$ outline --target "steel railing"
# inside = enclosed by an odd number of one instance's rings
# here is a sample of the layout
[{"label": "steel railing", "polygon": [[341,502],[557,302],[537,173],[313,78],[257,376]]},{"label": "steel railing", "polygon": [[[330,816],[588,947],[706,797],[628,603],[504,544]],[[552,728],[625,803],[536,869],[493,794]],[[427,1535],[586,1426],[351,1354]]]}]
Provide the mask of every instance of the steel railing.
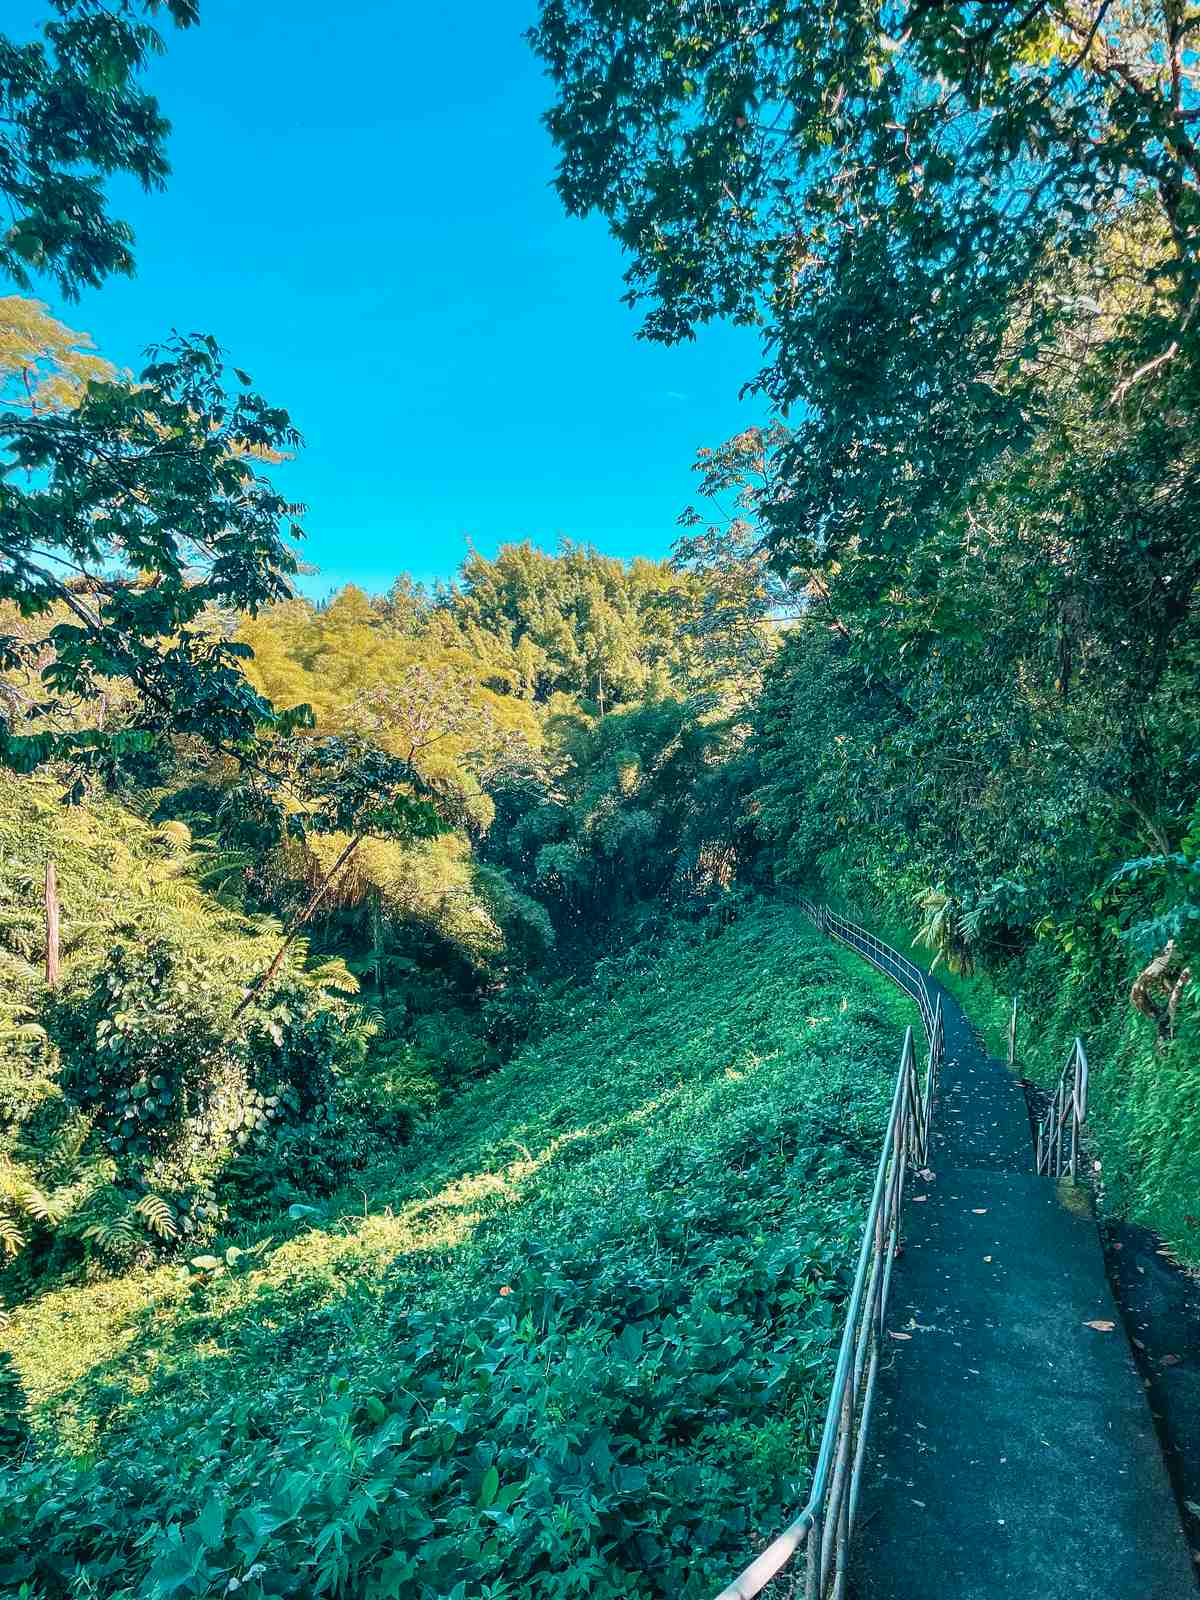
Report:
[{"label": "steel railing", "polygon": [[931,1002],[924,972],[896,949],[883,943],[867,930],[825,907],[821,907],[817,926],[830,936],[854,950],[907,993],[917,1004],[927,1038],[931,1038],[935,1012]]},{"label": "steel railing", "polygon": [[717,1600],[749,1600],[760,1593],[801,1547],[805,1548],[804,1600],[842,1600],[846,1593],[850,1541],[854,1531],[879,1364],[886,1334],[885,1321],[907,1175],[926,1161],[932,1109],[944,1043],[940,999],[932,1007],[923,972],[866,930],[823,907],[802,899],[799,905],[821,931],[856,951],[913,997],[919,1008],[929,1047],[922,1083],[911,1028],[906,1028],[887,1126],[868,1210],[809,1498],[796,1520],[723,1590]]},{"label": "steel railing", "polygon": [[1038,1128],[1036,1166],[1038,1174],[1061,1178],[1067,1170],[1073,1182],[1077,1182],[1081,1131],[1086,1118],[1088,1090],[1088,1064],[1082,1041],[1076,1037],[1061,1073],[1049,1107]]}]

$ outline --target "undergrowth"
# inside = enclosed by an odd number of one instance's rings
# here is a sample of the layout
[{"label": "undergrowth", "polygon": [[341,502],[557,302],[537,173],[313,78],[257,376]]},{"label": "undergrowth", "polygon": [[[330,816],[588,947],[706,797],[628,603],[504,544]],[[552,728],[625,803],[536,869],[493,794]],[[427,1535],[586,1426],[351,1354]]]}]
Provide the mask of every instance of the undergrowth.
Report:
[{"label": "undergrowth", "polygon": [[[359,985],[340,960],[309,961],[306,941],[293,941],[270,990],[241,1006],[247,987],[278,951],[283,933],[275,917],[247,915],[237,898],[222,892],[226,856],[176,820],[156,825],[116,801],[97,795],[85,806],[64,808],[57,784],[0,775],[0,1308],[66,1273],[93,1273],[195,1252],[232,1218],[260,1206],[260,1190],[294,1199],[297,1184],[334,1187],[390,1134],[393,1144],[438,1092],[426,1073],[394,1071],[381,1083],[379,1058],[367,1059],[377,1027],[351,999]],[[45,982],[46,930],[41,891],[48,861],[55,864],[62,916],[62,977],[52,992]]]},{"label": "undergrowth", "polygon": [[412,1144],[363,1171],[353,1187],[220,1241],[205,1270],[157,1267],[102,1284],[55,1289],[19,1308],[3,1337],[15,1454],[0,1490],[0,1586],[43,1596],[323,1595],[676,1597],[705,1595],[796,1509],[813,1458],[858,1233],[889,1098],[907,1003],[848,955],[819,940],[794,910],[761,906],[723,929],[711,918],[611,961],[563,1001],[557,1026],[419,1128]]}]

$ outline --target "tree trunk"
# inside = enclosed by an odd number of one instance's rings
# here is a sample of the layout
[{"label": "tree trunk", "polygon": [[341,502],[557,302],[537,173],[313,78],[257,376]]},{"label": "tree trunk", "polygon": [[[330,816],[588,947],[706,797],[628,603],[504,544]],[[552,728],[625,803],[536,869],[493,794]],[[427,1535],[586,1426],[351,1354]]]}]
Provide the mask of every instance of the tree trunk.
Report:
[{"label": "tree trunk", "polygon": [[45,969],[47,987],[52,990],[58,985],[60,974],[60,903],[58,895],[55,862],[49,858],[46,864],[45,877],[46,960]]},{"label": "tree trunk", "polygon": [[1173,939],[1169,940],[1164,948],[1143,970],[1135,980],[1130,993],[1130,1002],[1133,1007],[1156,1024],[1160,1043],[1165,1043],[1173,1035],[1176,1010],[1183,992],[1190,978],[1190,970],[1181,964]]},{"label": "tree trunk", "polygon": [[320,906],[330,890],[338,874],[362,842],[366,834],[358,834],[344,849],[324,879],[293,923],[275,956],[263,973],[254,981],[233,1013],[232,1020],[236,1021],[276,974],[288,950],[301,930]]}]

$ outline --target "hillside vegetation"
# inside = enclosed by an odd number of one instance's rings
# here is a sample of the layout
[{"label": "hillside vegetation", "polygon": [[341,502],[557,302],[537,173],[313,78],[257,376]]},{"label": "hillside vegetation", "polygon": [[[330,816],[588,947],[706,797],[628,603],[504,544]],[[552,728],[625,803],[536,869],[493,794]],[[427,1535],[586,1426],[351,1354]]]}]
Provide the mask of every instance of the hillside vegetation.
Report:
[{"label": "hillside vegetation", "polygon": [[795,911],[765,906],[726,926],[707,919],[602,963],[590,985],[570,991],[541,1038],[426,1124],[404,1153],[369,1165],[329,1199],[222,1236],[210,1268],[156,1268],[47,1291],[15,1313],[3,1339],[14,1402],[8,1436],[25,1433],[0,1498],[0,1581],[46,1593],[211,1595],[235,1580],[259,1593],[699,1595],[802,1494],[830,1373],[830,1351],[890,1094],[906,1004],[819,939]]},{"label": "hillside vegetation", "polygon": [[[802,1496],[904,1017],[898,999],[816,940],[784,899],[792,888],[844,903],[951,974],[995,1037],[1019,991],[1025,1070],[1048,1086],[1076,1032],[1093,1060],[1087,1164],[1106,1206],[1158,1231],[1177,1260],[1200,1268],[1200,161],[1200,11],[1186,2],[905,6],[693,0],[542,0],[528,38],[549,74],[557,191],[569,212],[606,218],[645,337],[672,345],[720,318],[762,330],[755,424],[697,451],[697,497],[669,559],[621,561],[579,544],[505,543],[428,589],[403,570],[387,592],[300,597],[300,509],[284,493],[298,428],[209,333],[172,334],[127,374],[31,293],[74,298],[135,267],[134,231],[111,211],[110,180],[164,183],[169,124],[142,80],[167,31],[200,21],[198,0],[55,0],[29,34],[0,43],[0,436],[0,1591],[21,1600],[672,1597],[708,1596]],[[597,469],[636,486],[641,463],[595,453]]]}]

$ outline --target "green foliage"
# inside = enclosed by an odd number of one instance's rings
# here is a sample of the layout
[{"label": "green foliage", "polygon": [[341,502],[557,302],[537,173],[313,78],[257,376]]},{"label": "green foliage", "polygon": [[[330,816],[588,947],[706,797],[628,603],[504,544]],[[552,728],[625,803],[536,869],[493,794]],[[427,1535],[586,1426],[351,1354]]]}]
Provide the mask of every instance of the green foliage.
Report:
[{"label": "green foliage", "polygon": [[[706,487],[728,495],[805,606],[768,668],[754,723],[748,810],[778,876],[831,885],[911,925],[954,967],[989,969],[1008,990],[1029,982],[1053,1015],[1069,994],[1076,1029],[1124,1040],[1133,967],[1175,940],[1176,980],[1196,952],[1192,824],[1198,788],[1196,715],[1200,352],[1195,232],[1200,216],[1200,160],[1187,129],[1200,110],[1184,15],[1171,6],[914,6],[893,15],[856,3],[836,8],[545,0],[531,38],[557,86],[547,121],[560,153],[558,188],[570,212],[600,211],[627,253],[629,301],[643,305],[647,336],[671,342],[718,315],[764,326],[765,365],[755,381],[772,417],[706,457]],[[1178,1216],[1200,1213],[1148,1090],[1124,1093],[1111,1075],[1098,1091],[1097,1134],[1105,1170],[1162,1154],[1180,1187],[1121,1191],[1181,1244]],[[1190,1075],[1184,989],[1177,1038],[1161,1055],[1162,1105],[1178,1110],[1174,1072]],[[1142,1096],[1139,1131],[1115,1109]]]},{"label": "green foliage", "polygon": [[[9,699],[0,722],[0,762],[19,773],[66,763],[72,800],[81,800],[88,775],[113,777],[162,752],[164,734],[185,734],[242,754],[264,724],[285,732],[309,719],[299,707],[282,719],[251,689],[240,667],[247,651],[213,622],[223,607],[249,614],[290,594],[297,513],[259,468],[292,452],[301,442],[285,411],[266,402],[239,368],[227,376],[220,347],[211,335],[170,336],[136,381],[84,352],[88,342],[29,303],[0,301],[0,380],[9,394],[16,378],[25,391],[0,419],[0,600],[12,603],[0,643],[0,670],[26,678],[32,691]],[[27,43],[0,36],[0,187],[10,216],[0,242],[0,267],[19,288],[29,289],[33,272],[50,274],[68,297],[133,267],[131,230],[108,215],[103,181],[123,173],[159,188],[168,172],[164,149],[168,125],[138,79],[163,42],[148,19],[162,10],[181,28],[198,20],[196,0],[124,0],[114,8],[93,0],[55,0],[50,18]]]},{"label": "green foliage", "polygon": [[1111,885],[1134,889],[1138,903],[1151,896],[1152,914],[1126,930],[1123,935],[1140,956],[1151,957],[1171,940],[1178,946],[1181,964],[1188,965],[1200,954],[1200,802],[1192,812],[1177,851],[1143,857],[1123,863],[1110,880]]},{"label": "green foliage", "polygon": [[472,553],[461,569],[458,583],[446,597],[446,608],[470,641],[485,641],[512,690],[544,702],[557,693],[576,697],[601,714],[610,707],[637,700],[662,688],[685,664],[689,642],[673,627],[671,600],[688,590],[685,580],[663,564],[637,559],[628,565],[587,548],[568,543],[553,557],[527,544],[503,546],[493,561]]},{"label": "green foliage", "polygon": [[[756,384],[780,410],[801,413],[784,441],[763,510],[780,560],[866,559],[886,577],[951,517],[1007,450],[1022,451],[1045,413],[1044,390],[1059,371],[1101,352],[1094,434],[1073,435],[1092,466],[1151,506],[1119,464],[1104,460],[1111,437],[1157,382],[1193,398],[1195,258],[1190,243],[1200,204],[1200,160],[1186,130],[1196,101],[1191,70],[1166,71],[1186,27],[1167,4],[1107,6],[1100,22],[1066,5],[999,5],[982,21],[964,4],[884,14],[869,4],[780,6],[757,0],[730,12],[701,1],[545,0],[530,39],[557,85],[547,123],[561,156],[556,186],[571,213],[601,212],[626,252],[628,300],[646,307],[645,334],[673,342],[714,316],[767,325],[767,363]],[[1103,232],[1117,218],[1132,221],[1152,248],[1116,272]],[[1121,284],[1116,307],[1096,295],[1095,276]],[[1147,405],[1146,433],[1162,435],[1162,411]],[[1158,506],[1170,522],[1192,490],[1178,479],[1179,506]],[[1138,533],[1127,526],[1120,541],[1129,553]]]},{"label": "green foliage", "polygon": [[269,1010],[250,1013],[240,1030],[231,1029],[232,1006],[240,995],[237,967],[169,940],[141,943],[135,951],[117,944],[97,971],[77,967],[68,986],[52,996],[45,1009],[47,1033],[62,1057],[62,1088],[73,1102],[95,1114],[107,1145],[118,1155],[142,1159],[178,1154],[181,1137],[191,1151],[250,1143],[262,1126],[293,1111],[306,1111],[329,1098],[334,1080],[336,1019],[309,1013],[304,988],[294,983],[274,992]]},{"label": "green foliage", "polygon": [[[712,546],[682,548],[678,563],[621,563],[570,545],[553,558],[526,546],[504,546],[493,562],[471,555],[456,585],[431,597],[404,581],[382,600],[348,587],[321,608],[289,601],[244,624],[239,637],[256,652],[246,669],[253,684],[278,704],[311,703],[318,739],[282,746],[310,803],[289,818],[303,845],[292,849],[247,782],[222,791],[194,786],[172,803],[232,850],[257,852],[246,883],[258,900],[283,914],[303,905],[338,861],[343,861],[322,902],[324,939],[346,956],[379,1011],[385,1033],[469,1074],[495,1062],[499,1039],[516,1040],[530,1023],[527,978],[593,960],[612,930],[665,893],[685,901],[728,891],[744,837],[736,785],[723,787],[722,763],[745,734],[732,719],[757,671],[740,646],[762,624],[762,599],[771,589],[741,541],[737,575],[729,582]],[[354,823],[315,798],[312,769],[331,763],[340,786],[390,759],[408,767],[414,800],[429,799],[455,830],[422,840],[417,829],[363,841],[344,862]],[[482,999],[489,1013],[488,1036],[472,1051],[459,1018]],[[737,693],[724,672],[731,654],[738,655]],[[380,755],[363,756],[363,737]]]},{"label": "green foliage", "polygon": [[[151,826],[110,800],[64,810],[52,783],[8,777],[0,806],[0,943],[9,958],[4,1017],[7,1039],[0,1065],[0,1205],[7,1253],[23,1250],[18,1279],[27,1284],[90,1253],[116,1266],[213,1228],[221,1215],[248,1202],[261,1186],[257,1169],[269,1169],[269,1185],[311,1180],[313,1166],[325,1163],[323,1182],[331,1183],[368,1155],[367,1110],[339,1101],[340,1082],[363,1066],[373,1026],[347,1006],[354,979],[335,963],[309,971],[303,945],[294,946],[271,993],[232,1024],[235,1006],[278,942],[278,926],[251,922],[212,899],[191,875],[207,859],[180,823]],[[40,894],[45,859],[55,860],[63,910],[65,979],[54,993],[45,992],[39,965],[44,949]]]},{"label": "green foliage", "polygon": [[251,1259],[215,1249],[179,1279],[166,1270],[126,1282],[104,1312],[84,1289],[65,1289],[19,1311],[3,1341],[28,1392],[40,1450],[12,1468],[0,1493],[0,1577],[33,1584],[50,1600],[84,1577],[101,1597],[137,1588],[197,1596],[236,1581],[261,1593],[268,1572],[286,1593],[484,1593],[707,1594],[737,1555],[792,1508],[813,1456],[847,1274],[895,1068],[901,1003],[814,936],[794,913],[778,909],[677,932],[656,955],[635,948],[609,976],[610,1000],[583,986],[560,1002],[555,1025],[528,1051],[438,1114],[405,1161],[380,1164],[322,1206],[301,1202],[269,1224],[276,1241]]},{"label": "green foliage", "polygon": [[[240,372],[231,394],[219,347],[212,338],[174,338],[142,373],[140,381],[91,378],[70,411],[8,412],[0,422],[0,594],[23,619],[40,619],[42,629],[14,628],[0,642],[2,666],[33,673],[43,699],[31,699],[0,731],[0,759],[16,771],[29,772],[50,762],[69,762],[75,771],[73,798],[82,798],[82,776],[148,750],[158,734],[190,734],[216,746],[244,746],[263,725],[293,726],[305,719],[298,710],[280,723],[240,670],[247,650],[212,626],[211,609],[229,606],[252,614],[286,595],[297,564],[287,539],[298,535],[293,508],[254,465],[299,443],[286,413],[268,404]],[[109,679],[137,691],[124,728],[61,727],[62,702],[87,704],[102,699]],[[65,579],[63,565],[83,575]]]},{"label": "green foliage", "polygon": [[32,411],[61,410],[77,403],[88,381],[109,381],[116,375],[111,365],[93,353],[92,340],[51,317],[42,303],[17,296],[0,297],[0,397],[6,407]]},{"label": "green foliage", "polygon": [[164,147],[169,128],[154,99],[139,88],[138,79],[163,42],[146,18],[164,10],[180,29],[197,21],[196,0],[150,0],[108,8],[85,0],[64,0],[33,42],[22,43],[0,36],[0,186],[12,218],[0,243],[0,269],[21,288],[29,288],[31,270],[51,273],[68,297],[100,284],[110,273],[132,273],[132,231],[107,213],[102,181],[115,173],[129,174],[147,188],[161,187],[168,170]]},{"label": "green foliage", "polygon": [[544,779],[533,773],[497,794],[497,843],[488,845],[526,888],[547,900],[561,932],[596,928],[636,906],[673,893],[679,896],[729,887],[738,825],[734,792],[722,789],[727,776],[720,764],[735,738],[727,721],[689,700],[666,695],[595,718],[565,712],[554,718],[549,729],[559,767]]},{"label": "green foliage", "polygon": [[[1200,1250],[1190,1218],[1200,1215],[1187,1096],[1196,1089],[1192,985],[1182,984],[1175,1037],[1159,1042],[1154,1023],[1128,1008],[1137,970],[1176,938],[1175,979],[1195,957],[1193,887],[1195,767],[1189,751],[1195,702],[1179,695],[1184,663],[1173,668],[1132,717],[1098,667],[1089,679],[1080,668],[1068,699],[1051,683],[1039,693],[1032,656],[1014,660],[1007,641],[1019,642],[1027,594],[997,590],[987,652],[942,639],[914,663],[900,656],[888,680],[867,676],[851,642],[812,619],[793,628],[769,671],[754,723],[756,824],[780,877],[821,882],[857,905],[858,914],[902,944],[911,940],[932,951],[953,985],[977,973],[963,1004],[1002,1053],[1010,996],[1021,993],[1023,1067],[1036,1082],[1053,1083],[1075,1033],[1084,1036],[1092,1065],[1092,1156],[1101,1163],[1107,1203],[1158,1231],[1190,1262]],[[1156,838],[1179,848],[1141,853]]]}]

